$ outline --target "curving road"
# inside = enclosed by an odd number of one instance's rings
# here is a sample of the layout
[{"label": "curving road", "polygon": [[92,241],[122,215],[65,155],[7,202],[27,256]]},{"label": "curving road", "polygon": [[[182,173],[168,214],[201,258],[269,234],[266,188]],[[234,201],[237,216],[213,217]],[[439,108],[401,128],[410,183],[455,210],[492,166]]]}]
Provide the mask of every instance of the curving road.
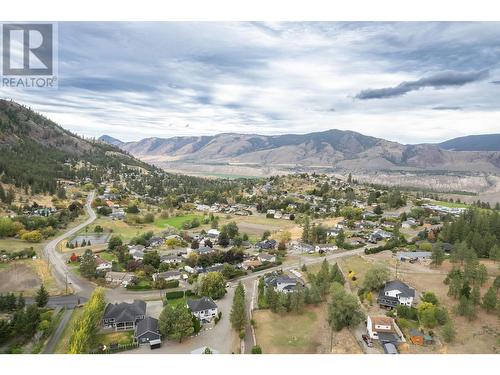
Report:
[{"label": "curving road", "polygon": [[43,255],[48,261],[50,265],[52,273],[59,285],[63,290],[68,285],[68,289],[72,289],[77,295],[88,298],[95,287],[92,283],[74,274],[68,267],[62,254],[56,250],[58,243],[73,235],[91,223],[96,219],[96,215],[91,206],[93,200],[95,195],[95,190],[89,193],[84,209],[89,217],[87,220],[52,240],[43,247]]}]

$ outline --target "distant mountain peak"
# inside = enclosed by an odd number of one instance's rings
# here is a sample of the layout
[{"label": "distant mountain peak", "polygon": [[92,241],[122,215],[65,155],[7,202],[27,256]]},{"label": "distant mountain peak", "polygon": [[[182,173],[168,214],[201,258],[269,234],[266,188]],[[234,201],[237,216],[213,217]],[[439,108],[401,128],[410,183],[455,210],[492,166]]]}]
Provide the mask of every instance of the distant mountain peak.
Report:
[{"label": "distant mountain peak", "polygon": [[458,151],[500,151],[500,134],[483,134],[481,135],[472,135],[455,138],[441,143],[439,145],[442,149]]},{"label": "distant mountain peak", "polygon": [[97,139],[100,141],[111,145],[118,146],[123,144],[125,143],[118,139],[108,135],[103,135]]}]

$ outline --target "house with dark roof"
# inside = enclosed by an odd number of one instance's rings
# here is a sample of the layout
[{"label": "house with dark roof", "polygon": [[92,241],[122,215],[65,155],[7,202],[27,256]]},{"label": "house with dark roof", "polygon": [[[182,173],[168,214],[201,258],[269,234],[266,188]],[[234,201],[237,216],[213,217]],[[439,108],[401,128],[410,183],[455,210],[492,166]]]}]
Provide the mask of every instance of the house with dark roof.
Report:
[{"label": "house with dark roof", "polygon": [[218,308],[214,301],[209,297],[204,296],[199,299],[187,299],[187,306],[190,310],[194,316],[195,316],[202,322],[207,323],[209,322],[218,315]]},{"label": "house with dark roof", "polygon": [[159,329],[158,320],[149,316],[144,319],[140,320],[137,324],[135,328],[134,335],[134,342],[141,344],[147,344],[153,341],[157,340],[161,340],[161,335]]},{"label": "house with dark roof", "polygon": [[115,330],[131,330],[135,328],[139,321],[144,320],[146,313],[146,302],[139,300],[135,300],[131,303],[126,303],[126,302],[111,304],[113,303],[108,304],[105,309],[102,321],[103,328],[112,328]]},{"label": "house with dark roof", "polygon": [[379,292],[377,303],[382,307],[394,308],[399,305],[411,306],[415,297],[415,290],[403,282],[399,280],[394,280],[386,283],[383,288]]},{"label": "house with dark roof", "polygon": [[299,285],[304,286],[301,280],[297,278],[292,277],[285,275],[278,275],[272,274],[274,275],[269,276],[264,279],[265,285],[267,287],[272,287],[275,291],[286,294],[294,292],[298,287]]}]

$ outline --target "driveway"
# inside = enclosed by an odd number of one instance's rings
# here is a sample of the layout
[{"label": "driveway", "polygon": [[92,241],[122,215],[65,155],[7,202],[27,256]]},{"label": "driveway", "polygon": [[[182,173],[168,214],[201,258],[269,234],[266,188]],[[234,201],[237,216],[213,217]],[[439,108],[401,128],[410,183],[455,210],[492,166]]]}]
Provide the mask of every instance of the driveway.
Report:
[{"label": "driveway", "polygon": [[201,347],[208,346],[222,354],[231,354],[239,343],[239,339],[231,326],[229,319],[235,287],[232,284],[227,290],[225,297],[216,301],[219,309],[222,313],[222,319],[212,328],[208,330],[203,330],[196,336],[184,339],[183,343],[173,342],[169,340],[164,341],[161,348],[152,350],[146,345],[133,350],[124,352],[123,354],[190,354],[192,351]]}]

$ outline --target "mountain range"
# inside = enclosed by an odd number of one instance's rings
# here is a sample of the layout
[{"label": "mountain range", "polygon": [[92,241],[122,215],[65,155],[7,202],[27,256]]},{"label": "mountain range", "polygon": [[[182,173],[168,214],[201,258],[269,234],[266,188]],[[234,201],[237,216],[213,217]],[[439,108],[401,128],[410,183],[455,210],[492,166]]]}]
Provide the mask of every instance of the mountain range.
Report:
[{"label": "mountain range", "polygon": [[446,171],[500,173],[500,140],[500,134],[485,136],[473,136],[458,138],[438,144],[420,144],[408,145],[364,135],[356,132],[332,129],[327,131],[304,134],[268,135],[224,133],[212,136],[201,136],[162,138],[148,138],[133,142],[123,142],[115,138],[105,135],[99,138],[103,142],[116,146],[142,160],[159,165],[186,164],[196,164],[201,165],[218,164],[260,166],[271,166],[284,168],[321,167],[337,170],[368,171]]}]

